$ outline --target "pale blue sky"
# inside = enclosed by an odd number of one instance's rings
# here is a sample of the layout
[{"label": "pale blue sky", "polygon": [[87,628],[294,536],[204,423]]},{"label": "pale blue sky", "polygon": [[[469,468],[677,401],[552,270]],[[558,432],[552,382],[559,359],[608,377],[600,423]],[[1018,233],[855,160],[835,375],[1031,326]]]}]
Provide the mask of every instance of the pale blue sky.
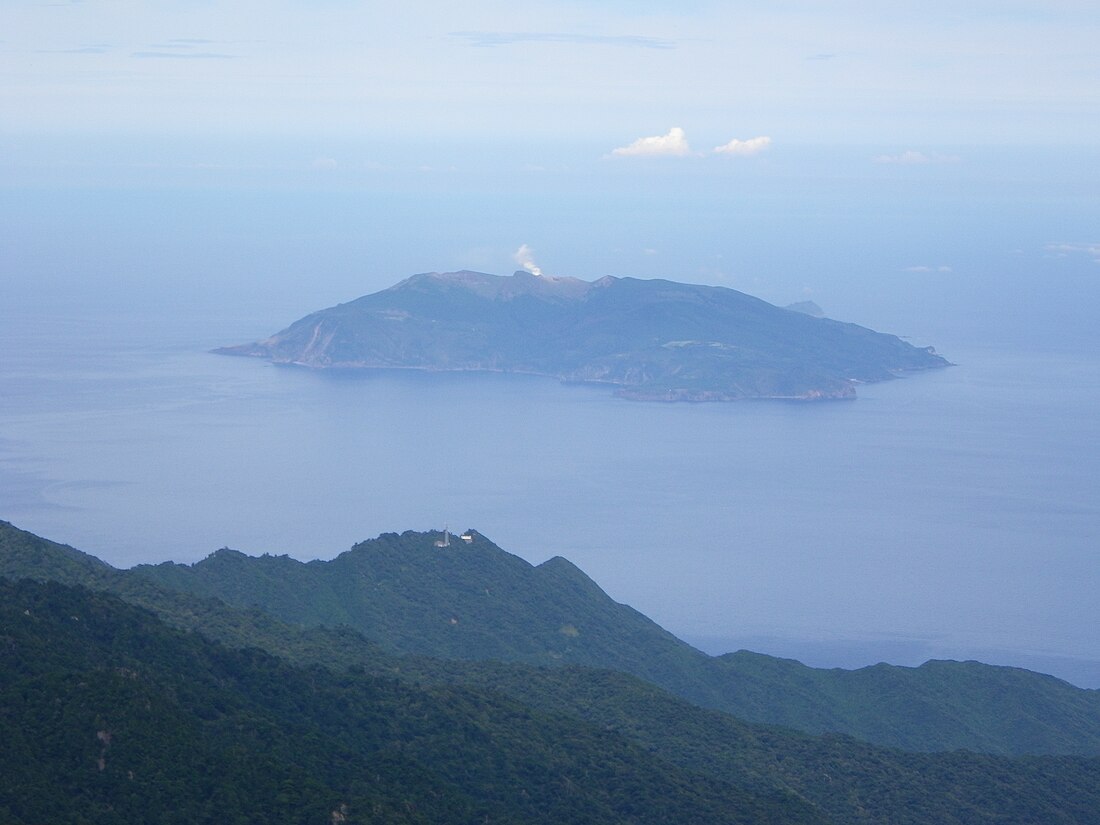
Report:
[{"label": "pale blue sky", "polygon": [[608,149],[679,125],[701,149],[764,134],[778,142],[868,144],[888,153],[957,144],[1094,144],[1100,136],[1100,12],[1095,3],[1048,0],[984,2],[534,2],[524,0],[454,4],[416,0],[399,4],[350,2],[85,2],[5,4],[0,49],[0,120],[6,133],[179,133],[224,136],[359,136],[444,141],[456,136],[605,141]]}]

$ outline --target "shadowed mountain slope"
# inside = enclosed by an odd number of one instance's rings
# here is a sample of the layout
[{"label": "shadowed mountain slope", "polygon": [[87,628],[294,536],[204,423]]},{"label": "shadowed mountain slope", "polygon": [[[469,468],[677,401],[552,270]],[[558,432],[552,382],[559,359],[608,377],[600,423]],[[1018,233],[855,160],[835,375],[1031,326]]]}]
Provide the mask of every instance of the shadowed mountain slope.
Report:
[{"label": "shadowed mountain slope", "polygon": [[666,763],[617,734],[560,714],[537,713],[500,695],[443,686],[419,688],[369,675],[294,668],[260,650],[231,651],[198,636],[169,628],[151,614],[107,595],[57,584],[0,581],[0,625],[4,630],[0,666],[0,699],[7,737],[0,753],[0,818],[7,823],[241,822],[364,823],[372,822],[755,823],[826,823],[826,818],[792,793],[755,793]]}]

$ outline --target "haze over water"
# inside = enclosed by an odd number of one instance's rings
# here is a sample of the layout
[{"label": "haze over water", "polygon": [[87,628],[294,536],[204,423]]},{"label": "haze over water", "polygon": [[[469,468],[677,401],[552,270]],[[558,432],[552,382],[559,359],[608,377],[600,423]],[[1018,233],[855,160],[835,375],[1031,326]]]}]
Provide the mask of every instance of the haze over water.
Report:
[{"label": "haze over water", "polygon": [[[78,3],[8,4],[0,45],[0,518],[124,565],[168,558],[193,561],[220,547],[327,558],[380,531],[472,526],[534,563],[560,552],[611,592],[712,653],[745,646],[829,666],[961,656],[1024,665],[1099,687],[1100,477],[1100,9],[1076,0],[854,3],[527,3],[157,4],[88,0]],[[668,405],[620,402],[601,390],[526,378],[405,374],[322,375],[208,354],[210,348],[263,338],[309,312],[385,288],[415,272],[470,269],[506,275],[523,245],[547,275],[657,277],[736,288],[779,305],[813,299],[831,316],[933,345],[958,367],[863,389],[855,403]]]},{"label": "haze over water", "polygon": [[527,377],[406,373],[318,373],[207,353],[209,347],[261,337],[293,319],[230,305],[219,314],[158,304],[106,306],[99,300],[9,303],[3,314],[0,374],[0,496],[4,519],[122,566],[163,560],[194,561],[225,545],[247,552],[328,558],[383,531],[472,527],[535,564],[557,554],[573,560],[611,594],[712,653],[747,647],[820,665],[860,666],[881,660],[914,665],[928,658],[974,658],[1053,672],[1081,685],[1100,686],[1096,539],[1100,531],[1095,479],[1100,428],[1100,369],[1093,353],[962,342],[939,347],[958,366],[859,389],[858,401],[831,403],[650,404],[620,401],[604,390]]}]

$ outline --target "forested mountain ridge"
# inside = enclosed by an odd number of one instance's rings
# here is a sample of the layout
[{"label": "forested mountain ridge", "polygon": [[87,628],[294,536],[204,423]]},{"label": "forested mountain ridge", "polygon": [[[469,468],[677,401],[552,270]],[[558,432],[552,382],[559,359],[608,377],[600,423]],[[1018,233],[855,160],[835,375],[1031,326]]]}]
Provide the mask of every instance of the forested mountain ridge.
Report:
[{"label": "forested mountain ridge", "polygon": [[752,721],[784,725],[812,733],[841,732],[876,743],[916,750],[968,749],[992,753],[1100,753],[1100,691],[1088,691],[1030,671],[971,663],[928,663],[919,668],[879,665],[854,671],[809,668],[797,662],[743,651],[712,658],[683,642],[631,608],[613,601],[579,569],[560,556],[534,567],[471,530],[472,543],[455,540],[445,551],[433,546],[441,534],[406,532],[363,542],[330,561],[299,562],[287,557],[251,557],[225,549],[194,565],[140,566],[131,571],[168,587],[246,607],[257,606],[281,620],[303,626],[346,625],[392,651],[458,659],[495,659],[543,665],[569,663],[621,670],[646,679],[692,701]]},{"label": "forested mountain ridge", "polygon": [[[538,665],[574,664],[618,670],[636,675],[700,705],[724,711],[752,722],[779,724],[813,733],[839,732],[880,744],[927,752],[960,748],[999,754],[1100,754],[1100,691],[1080,689],[1054,678],[1019,669],[958,662],[930,662],[918,668],[879,665],[854,671],[809,668],[797,662],[745,651],[712,658],[683,642],[631,608],[613,601],[579,569],[561,557],[533,567],[472,530],[470,544],[454,539],[448,548],[434,547],[441,533],[386,534],[358,545],[330,561],[299,562],[288,557],[253,557],[224,549],[191,566],[166,563],[118,571],[94,559],[6,526],[0,529],[0,574],[55,579],[96,586],[96,580],[114,579],[110,588],[147,605],[186,595],[246,609],[250,622],[262,624],[270,617],[298,628],[349,627],[390,653],[410,653],[445,659],[514,661]],[[36,560],[28,546],[40,546]]]},{"label": "forested mountain ridge", "polygon": [[465,271],[418,274],[380,292],[312,313],[263,341],[214,350],[223,354],[263,357],[274,362],[318,368],[395,368],[456,371],[494,371],[549,375],[566,381],[608,384],[624,397],[649,400],[734,400],[744,398],[826,399],[854,397],[856,383],[885,380],[906,371],[946,366],[948,362],[929,348],[918,348],[895,336],[779,307],[732,289],[659,280],[607,277],[592,282],[517,272],[507,277]]},{"label": "forested mountain ridge", "polygon": [[[146,604],[172,623],[224,641],[231,647],[260,647],[305,665],[311,696],[317,693],[318,663],[336,676],[352,666],[344,681],[369,677],[391,687],[395,675],[416,691],[460,691],[475,708],[526,706],[539,718],[569,717],[619,737],[677,769],[674,776],[711,778],[743,795],[737,809],[764,823],[778,810],[783,821],[916,825],[1006,821],[1017,823],[1100,823],[1100,760],[1077,757],[1007,758],[966,753],[914,754],[869,746],[846,737],[817,737],[742,722],[725,714],[701,709],[625,674],[572,666],[542,668],[489,661],[448,661],[388,654],[350,629],[296,629],[255,610],[233,610],[219,601],[166,590],[151,581],[110,567],[67,548],[0,523],[0,560],[7,575],[17,566],[34,578],[98,576],[100,589],[113,589],[129,601]],[[111,649],[106,653],[83,641],[75,649],[64,641],[82,628],[72,617],[83,615],[62,599],[59,628],[42,635],[32,659],[48,670],[71,668],[70,652],[86,665],[88,655],[105,668],[121,643],[164,664],[161,639],[167,627],[147,637],[129,630],[107,633],[100,641]],[[293,769],[298,783],[309,770],[322,778],[298,796],[282,794],[282,802],[315,803],[332,781],[315,755],[300,756],[276,743],[262,759],[277,760],[276,776]],[[58,767],[25,760],[14,776],[38,777]],[[4,628],[22,616],[19,598],[5,598]],[[235,767],[209,805],[235,791],[241,767]],[[72,735],[46,725],[34,740],[58,741]],[[380,804],[420,792],[397,784]],[[485,805],[484,789],[476,789],[458,805]],[[43,692],[37,682],[16,692],[22,702]],[[102,816],[61,820],[77,822],[116,822],[101,811]],[[553,724],[534,733],[544,744],[553,739]],[[498,733],[503,748],[515,735],[506,724]],[[281,702],[311,704],[291,690]],[[262,667],[267,680],[280,664],[273,660]],[[415,778],[439,778],[434,769],[411,774]],[[495,791],[516,786],[514,772]],[[68,779],[57,786],[84,795]],[[706,805],[715,798],[709,790],[696,802]],[[487,723],[463,726],[464,737]],[[261,723],[247,715],[237,728]],[[33,713],[37,723],[60,716]],[[79,753],[102,753],[84,742]],[[130,779],[112,792],[136,788]],[[438,722],[440,712],[417,710]],[[190,740],[186,747],[203,749],[202,741]],[[195,810],[188,796],[180,810]],[[311,743],[328,732],[309,733]],[[122,670],[140,671],[124,660]],[[359,797],[350,810],[362,812]],[[674,814],[668,821],[691,821]],[[11,658],[3,661],[8,679]],[[382,817],[383,821],[417,821]],[[475,739],[475,752],[485,743]]]}]

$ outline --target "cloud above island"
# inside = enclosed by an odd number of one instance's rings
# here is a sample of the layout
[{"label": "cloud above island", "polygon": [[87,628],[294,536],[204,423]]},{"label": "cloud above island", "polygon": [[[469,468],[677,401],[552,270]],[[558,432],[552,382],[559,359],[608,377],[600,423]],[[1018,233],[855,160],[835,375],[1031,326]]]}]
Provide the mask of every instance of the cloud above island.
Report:
[{"label": "cloud above island", "polygon": [[[664,135],[641,137],[629,144],[612,150],[609,156],[616,157],[703,157],[709,153],[693,151],[682,127],[673,127]],[[710,154],[737,156],[749,156],[759,154],[771,145],[772,139],[767,136],[759,136],[743,140],[735,138],[725,144],[715,147]]]},{"label": "cloud above island", "polygon": [[611,155],[617,157],[680,157],[689,156],[693,154],[683,129],[679,127],[673,127],[665,135],[642,137],[625,146],[613,149]]},{"label": "cloud above island", "polygon": [[769,148],[772,139],[767,136],[759,136],[744,140],[734,139],[723,145],[714,148],[713,153],[740,156],[749,156],[757,154]]},{"label": "cloud above island", "polygon": [[1100,243],[1066,243],[1054,243],[1048,244],[1044,247],[1046,251],[1052,253],[1057,257],[1068,257],[1072,255],[1085,255],[1091,258],[1094,263],[1100,264]]},{"label": "cloud above island", "polygon": [[905,267],[902,271],[913,273],[931,273],[935,272],[942,273],[949,273],[954,270],[951,266],[942,264],[937,266],[923,265],[916,265]]}]

